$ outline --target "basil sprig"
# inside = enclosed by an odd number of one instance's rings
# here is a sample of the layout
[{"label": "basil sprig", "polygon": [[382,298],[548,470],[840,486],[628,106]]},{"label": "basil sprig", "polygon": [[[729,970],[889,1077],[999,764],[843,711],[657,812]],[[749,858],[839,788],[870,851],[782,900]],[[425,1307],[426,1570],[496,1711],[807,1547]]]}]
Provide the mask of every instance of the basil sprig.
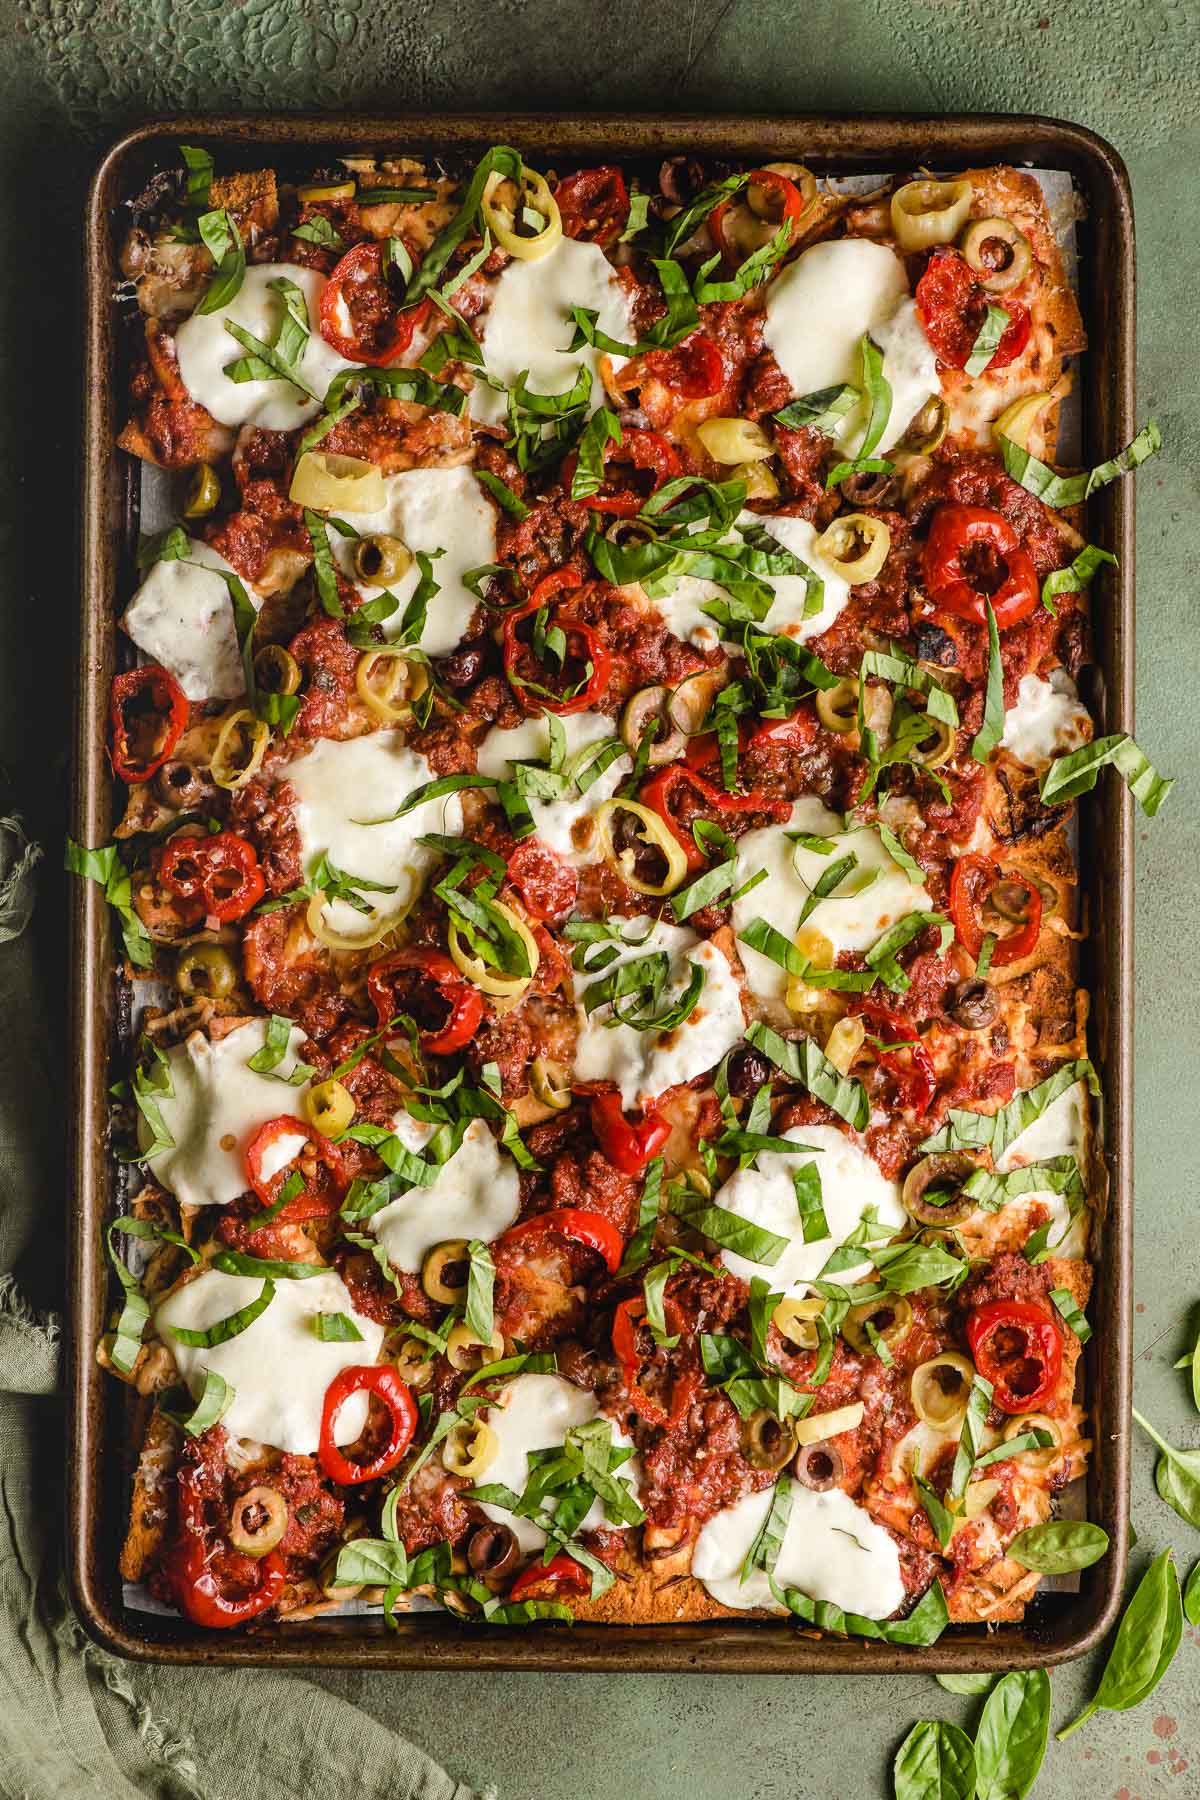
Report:
[{"label": "basil sprig", "polygon": [[1101,769],[1111,765],[1117,769],[1146,816],[1151,817],[1158,812],[1174,784],[1174,779],[1160,776],[1131,735],[1113,734],[1098,739],[1054,760],[1041,775],[1040,798],[1045,805],[1064,803],[1094,789]]},{"label": "basil sprig", "polygon": [[1183,1614],[1178,1579],[1173,1562],[1173,1552],[1168,1548],[1152,1561],[1124,1613],[1096,1693],[1081,1713],[1055,1735],[1061,1742],[1100,1710],[1125,1711],[1141,1703],[1155,1688],[1172,1661],[1182,1638]]}]

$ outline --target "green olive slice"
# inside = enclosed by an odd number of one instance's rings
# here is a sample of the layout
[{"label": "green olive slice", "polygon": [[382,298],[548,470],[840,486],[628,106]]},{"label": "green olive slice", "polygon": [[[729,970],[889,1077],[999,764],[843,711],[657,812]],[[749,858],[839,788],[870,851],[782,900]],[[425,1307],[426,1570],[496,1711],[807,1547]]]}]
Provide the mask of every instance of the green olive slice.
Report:
[{"label": "green olive slice", "polygon": [[225,997],[237,986],[238,969],[231,952],[221,945],[202,943],[193,945],[182,953],[176,966],[175,983],[181,992],[190,996],[199,996],[216,999]]},{"label": "green olive slice", "polygon": [[1027,276],[1032,264],[1032,251],[1029,239],[1008,220],[998,217],[972,220],[962,234],[961,246],[964,257],[986,291],[995,294],[1006,292],[1018,286]]},{"label": "green olive slice", "polygon": [[863,1354],[871,1353],[876,1347],[867,1329],[869,1324],[876,1336],[891,1351],[902,1341],[910,1329],[913,1321],[913,1308],[904,1296],[884,1295],[850,1307],[842,1326],[842,1332],[855,1350]]},{"label": "green olive slice", "polygon": [[769,1408],[761,1407],[750,1415],[742,1424],[742,1453],[753,1468],[764,1470],[778,1470],[785,1466],[795,1452],[795,1438],[790,1426],[781,1421]]},{"label": "green olive slice", "polygon": [[359,579],[372,585],[388,587],[402,579],[413,563],[413,554],[402,538],[377,532],[357,539],[353,553],[353,564]]},{"label": "green olive slice", "polygon": [[[977,1166],[969,1157],[956,1153],[939,1153],[923,1157],[906,1176],[902,1191],[902,1203],[912,1218],[925,1225],[944,1228],[953,1225],[976,1209],[974,1202],[961,1194],[962,1185]],[[929,1195],[949,1195],[941,1205]]]}]

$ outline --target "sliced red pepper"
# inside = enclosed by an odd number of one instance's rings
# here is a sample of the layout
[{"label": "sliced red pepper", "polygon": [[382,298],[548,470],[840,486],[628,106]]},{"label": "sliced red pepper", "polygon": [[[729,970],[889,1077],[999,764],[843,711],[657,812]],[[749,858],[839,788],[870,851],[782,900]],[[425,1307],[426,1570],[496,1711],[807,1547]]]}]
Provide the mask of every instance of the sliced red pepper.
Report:
[{"label": "sliced red pepper", "polygon": [[639,801],[661,817],[684,851],[690,871],[694,873],[707,866],[707,859],[696,843],[690,827],[682,824],[672,811],[672,801],[685,789],[690,788],[716,813],[758,812],[770,809],[770,803],[759,790],[751,790],[744,794],[731,794],[718,788],[695,769],[687,766],[686,753],[684,762],[665,765],[644,783],[639,794]]},{"label": "sliced red pepper", "polygon": [[612,1340],[614,1351],[620,1364],[630,1405],[648,1424],[668,1429],[674,1428],[687,1414],[698,1390],[699,1382],[695,1371],[685,1370],[674,1378],[670,1410],[642,1390],[639,1381],[642,1358],[637,1341],[637,1324],[645,1316],[646,1306],[644,1296],[636,1295],[618,1304],[614,1314]]},{"label": "sliced red pepper", "polygon": [[[942,364],[962,370],[968,362],[991,299],[963,257],[953,250],[935,251],[917,285],[915,295],[917,310],[926,336]],[[1010,319],[987,366],[988,372],[1006,367],[1022,353],[1030,337],[1031,321],[1026,307],[1006,297],[1000,303]]]},{"label": "sliced red pepper", "polygon": [[[507,678],[522,706],[530,713],[552,712],[563,717],[593,708],[606,691],[614,667],[612,655],[593,627],[576,618],[559,606],[550,614],[549,625],[561,629],[567,638],[568,654],[592,669],[579,692],[566,699],[556,699],[536,690],[546,686],[542,679],[548,672],[537,659],[531,645],[517,635],[518,625],[552,604],[553,594],[582,586],[582,579],[573,569],[565,568],[550,573],[539,582],[526,606],[504,614],[503,660]],[[529,658],[539,673],[526,679],[518,673],[522,658]]]},{"label": "sliced red pepper", "polygon": [[225,1629],[246,1623],[278,1603],[284,1589],[286,1570],[283,1557],[275,1550],[256,1560],[254,1586],[240,1595],[225,1593],[202,1536],[188,1533],[169,1550],[164,1560],[164,1572],[180,1610],[195,1624],[206,1628]]},{"label": "sliced red pepper", "polygon": [[[725,367],[719,348],[713,341],[699,334],[694,334],[673,349],[648,352],[634,363],[683,399],[709,398],[719,392],[725,383]],[[630,377],[640,373],[630,365],[620,371],[618,379],[621,387],[638,385],[638,381]]]},{"label": "sliced red pepper", "polygon": [[590,1116],[593,1132],[606,1159],[622,1173],[632,1176],[639,1174],[668,1141],[671,1128],[652,1105],[644,1108],[641,1122],[634,1124],[625,1115],[619,1093],[609,1092],[596,1095],[591,1099]]},{"label": "sliced red pepper", "polygon": [[552,1233],[584,1245],[598,1253],[603,1259],[610,1273],[615,1274],[623,1256],[624,1240],[614,1224],[603,1215],[588,1209],[563,1207],[537,1214],[506,1231],[500,1241],[505,1243]]},{"label": "sliced red pepper", "polygon": [[873,1026],[875,1035],[888,1044],[903,1044],[903,1049],[888,1049],[877,1052],[878,1065],[896,1080],[900,1107],[912,1110],[919,1117],[926,1112],[937,1088],[936,1071],[931,1057],[912,1022],[880,1001],[866,999],[854,1009]]},{"label": "sliced red pepper", "polygon": [[[247,1177],[251,1188],[266,1208],[276,1205],[283,1187],[293,1173],[299,1173],[304,1179],[304,1188],[285,1203],[273,1222],[289,1224],[331,1215],[339,1209],[348,1179],[338,1147],[300,1119],[282,1115],[261,1126],[244,1154]],[[270,1174],[263,1173],[272,1149],[287,1138],[304,1138],[306,1147],[294,1153],[287,1163]]]},{"label": "sliced red pepper", "polygon": [[510,1590],[510,1600],[519,1600],[527,1596],[530,1590],[544,1585],[555,1591],[566,1589],[585,1591],[590,1589],[590,1577],[587,1571],[565,1552],[559,1552],[544,1567],[538,1560],[531,1564],[516,1577]]},{"label": "sliced red pepper", "polygon": [[630,203],[623,172],[615,165],[605,165],[580,171],[561,180],[556,186],[554,197],[559,209],[564,233],[569,237],[605,246],[615,242],[629,217]]},{"label": "sliced red pepper", "polygon": [[967,1320],[967,1338],[977,1369],[993,1386],[993,1404],[1010,1415],[1038,1411],[1053,1394],[1062,1370],[1062,1336],[1054,1320],[1045,1309],[1031,1302],[999,1300],[976,1307]]},{"label": "sliced red pepper", "polygon": [[[392,1469],[400,1460],[412,1439],[418,1419],[418,1410],[410,1391],[393,1367],[385,1365],[354,1365],[340,1372],[326,1391],[319,1438],[318,1459],[324,1475],[340,1485],[358,1484],[378,1478]],[[390,1422],[389,1434],[383,1446],[367,1461],[355,1465],[348,1460],[334,1441],[336,1422],[341,1409],[351,1397],[364,1392],[381,1400],[388,1411]]]},{"label": "sliced red pepper", "polygon": [[223,923],[242,919],[267,891],[255,849],[245,838],[227,831],[206,837],[181,835],[171,840],[162,851],[158,866],[158,877],[168,892],[185,899],[203,898],[208,914]]},{"label": "sliced red pepper", "polygon": [[1034,564],[1013,527],[997,510],[945,502],[934,513],[921,559],[926,595],[938,610],[982,624],[986,619],[985,599],[990,599],[998,629],[1006,630],[1029,616],[1039,604],[1040,586]]},{"label": "sliced red pepper", "polygon": [[397,310],[384,270],[381,245],[371,240],[354,245],[334,267],[321,293],[319,308],[319,330],[324,341],[347,360],[382,367],[397,361],[409,349],[413,336],[428,320],[432,304],[428,299],[403,312]]},{"label": "sliced red pepper", "polygon": [[[617,487],[611,484],[586,497],[583,504],[593,510],[624,517],[634,517],[666,481],[681,475],[682,469],[677,453],[669,441],[660,433],[646,429],[624,428],[621,445],[608,439],[602,455],[607,470],[608,464],[631,465],[635,470],[652,471],[653,481],[647,493],[632,487]],[[578,461],[578,453],[573,451],[564,461],[560,478],[565,493],[569,496]]]},{"label": "sliced red pepper", "polygon": [[763,720],[754,727],[749,738],[749,748],[756,749],[771,745],[789,748],[801,748],[814,742],[816,728],[816,717],[811,707],[802,707],[785,718]]},{"label": "sliced red pepper", "polygon": [[[788,178],[776,171],[765,169],[751,171],[748,183],[767,190],[778,198],[781,204],[779,218],[773,221],[773,231],[785,222],[791,225],[793,242],[797,234],[800,222],[807,208],[801,190]],[[731,207],[741,202],[739,196],[735,195],[715,206],[709,215],[709,229],[715,246],[727,259],[740,260],[737,253],[725,238],[725,222]]]},{"label": "sliced red pepper", "polygon": [[180,685],[165,668],[150,664],[115,676],[112,684],[110,706],[112,747],[111,760],[115,776],[131,785],[147,781],[169,759],[189,721],[190,704]]},{"label": "sliced red pepper", "polygon": [[419,1030],[420,1049],[428,1055],[449,1055],[465,1047],[473,1037],[483,1016],[483,997],[479,990],[468,981],[446,953],[432,948],[412,947],[394,953],[372,966],[368,975],[368,991],[381,1028],[407,1007],[397,1003],[395,977],[409,978],[414,975],[433,986],[437,999],[449,1009],[445,1021],[436,1027]]},{"label": "sliced red pepper", "polygon": [[1032,954],[1039,940],[1043,907],[1041,892],[1032,880],[1018,871],[1004,871],[990,858],[980,853],[970,853],[956,860],[951,876],[948,907],[957,937],[969,954],[978,959],[986,929],[983,920],[983,908],[993,889],[1002,882],[1021,887],[1027,896],[1027,917],[1014,932],[997,936],[991,955],[992,966],[1004,966]]}]

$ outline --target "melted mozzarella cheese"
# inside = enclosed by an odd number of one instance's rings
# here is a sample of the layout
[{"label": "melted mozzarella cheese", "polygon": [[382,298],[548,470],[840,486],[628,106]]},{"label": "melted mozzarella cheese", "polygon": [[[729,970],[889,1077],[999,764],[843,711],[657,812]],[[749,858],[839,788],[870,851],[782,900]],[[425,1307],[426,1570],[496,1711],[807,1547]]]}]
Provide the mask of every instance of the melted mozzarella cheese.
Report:
[{"label": "melted mozzarella cheese", "polygon": [[[165,1053],[172,1086],[172,1095],[157,1097],[164,1124],[174,1143],[148,1160],[156,1180],[183,1203],[192,1206],[225,1205],[249,1190],[244,1161],[247,1145],[265,1122],[281,1116],[301,1117],[301,1098],[305,1090],[249,1069],[249,1061],[265,1045],[267,1021],[257,1019],[241,1025],[214,1043],[197,1031]],[[298,1058],[304,1034],[293,1026],[280,1072],[289,1072]],[[152,1141],[148,1123],[139,1115],[139,1136],[143,1149]]]},{"label": "melted mozzarella cheese", "polygon": [[[234,1389],[234,1397],[221,1421],[229,1432],[298,1455],[312,1455],[318,1447],[325,1392],[342,1369],[376,1361],[384,1335],[384,1326],[355,1311],[348,1289],[333,1270],[307,1279],[276,1280],[274,1296],[264,1311],[242,1333],[209,1348],[180,1344],[169,1327],[203,1331],[253,1302],[262,1293],[262,1279],[209,1270],[178,1287],[155,1311],[155,1326],[194,1397],[203,1390],[205,1372],[212,1369]],[[338,1443],[348,1444],[361,1434],[368,1416],[367,1395],[355,1395],[342,1408],[333,1433]],[[361,1340],[328,1343],[317,1337],[314,1321],[319,1313],[342,1313],[353,1320]]]},{"label": "melted mozzarella cheese", "polygon": [[[868,950],[890,926],[909,913],[929,908],[929,895],[890,858],[877,831],[868,828],[840,833],[840,820],[812,796],[797,800],[788,825],[764,827],[746,834],[738,843],[736,883],[739,887],[764,867],[769,877],[733,904],[733,924],[752,991],[765,997],[783,997],[788,979],[787,973],[767,957],[740,942],[740,935],[755,917],[764,919],[793,942],[799,916],[812,886],[836,858],[853,852],[859,861],[839,887],[845,897],[834,894],[817,902],[804,925],[826,935],[835,952]],[[826,856],[792,842],[789,831],[836,838],[834,849]],[[853,891],[870,876],[874,877],[859,891]]]},{"label": "melted mozzarella cheese", "polygon": [[767,291],[764,338],[797,395],[805,395],[829,386],[861,383],[859,341],[866,331],[877,337],[909,295],[904,266],[893,250],[864,238],[847,238],[819,243],[806,250],[771,283]]},{"label": "melted mozzarella cheese", "polygon": [[[528,799],[537,834],[547,846],[576,866],[597,862],[601,857],[594,815],[628,775],[631,765],[629,756],[623,753],[583,792],[552,801],[530,795]],[[510,776],[510,762],[529,761],[545,763],[549,754],[549,733],[545,715],[509,729],[492,728],[478,747],[479,772],[505,779]],[[586,747],[616,735],[614,721],[599,712],[584,712],[563,717],[567,760]]]},{"label": "melted mozzarella cheese", "polygon": [[[1001,1173],[1067,1155],[1074,1157],[1086,1181],[1088,1169],[1090,1125],[1088,1090],[1082,1079],[1059,1096],[1002,1154],[996,1164]],[[1065,1197],[1052,1191],[1037,1190],[1009,1205],[1006,1214],[1016,1205],[1028,1209],[1037,1203],[1048,1211],[1051,1228],[1049,1241],[1057,1255],[1076,1258],[1086,1254],[1088,1223],[1087,1208],[1081,1210],[1067,1231],[1071,1211]]]},{"label": "melted mozzarella cheese", "polygon": [[[818,533],[809,522],[797,517],[743,513],[723,541],[732,545],[742,543],[741,526],[763,527],[785,549],[790,551],[822,580],[824,592],[820,611],[805,619],[808,585],[802,575],[763,576],[776,595],[760,627],[764,630],[806,642],[829,629],[844,608],[849,597],[849,586],[815,550]],[[706,648],[713,648],[721,638],[717,624],[702,608],[712,600],[728,597],[715,581],[686,575],[679,578],[672,592],[652,601],[668,629],[680,638]]]},{"label": "melted mozzarella cheese", "polygon": [[[174,675],[190,701],[233,699],[244,693],[244,678],[229,589],[220,572],[236,573],[225,559],[200,540],[189,540],[188,558],[157,561],[131,601],[120,623],[130,638],[149,657]],[[255,598],[247,584],[243,583],[250,598]]]},{"label": "melted mozzarella cheese", "polygon": [[[365,896],[382,914],[403,910],[415,884],[436,858],[435,853],[415,843],[418,837],[432,833],[459,834],[462,823],[461,801],[456,793],[425,801],[390,823],[365,824],[361,821],[390,818],[409,794],[432,779],[427,760],[405,746],[397,732],[381,731],[343,741],[324,739],[279,772],[296,793],[295,814],[306,873],[322,854],[348,875],[395,886],[394,893],[368,891]],[[325,916],[334,931],[361,932],[364,916],[340,900],[328,905]]]},{"label": "melted mozzarella cheese", "polygon": [[1017,704],[1006,711],[1001,745],[1023,764],[1035,768],[1060,753],[1072,751],[1087,742],[1090,734],[1090,716],[1078,698],[1075,684],[1065,670],[1055,669],[1047,680],[1030,673],[1020,679]]},{"label": "melted mozzarella cheese", "polygon": [[[774,1571],[776,1583],[874,1620],[886,1619],[903,1603],[904,1593],[898,1550],[890,1534],[839,1488],[817,1493],[794,1483],[792,1507]],[[735,1609],[760,1608],[782,1611],[772,1596],[766,1572],[756,1568],[743,1583],[740,1578],[743,1563],[770,1510],[774,1491],[768,1488],[748,1496],[706,1522],[697,1538],[691,1570],[717,1602]]]},{"label": "melted mozzarella cheese", "polygon": [[[576,1078],[582,1081],[612,1081],[618,1085],[624,1107],[642,1106],[668,1088],[685,1082],[714,1067],[743,1034],[744,1024],[738,984],[726,959],[716,946],[677,926],[644,918],[622,922],[626,938],[640,940],[622,948],[618,956],[595,976],[575,980],[579,1031],[575,1063]],[[611,1008],[602,1004],[589,1016],[581,1002],[589,987],[626,963],[662,951],[670,958],[670,972],[660,1011],[684,994],[694,965],[702,967],[706,979],[693,1013],[681,1025],[668,1032],[640,1031],[623,1024],[610,1026]]]},{"label": "melted mozzarella cheese", "polygon": [[[881,1226],[896,1231],[906,1222],[898,1184],[885,1178],[876,1163],[844,1132],[830,1125],[792,1127],[781,1135],[814,1151],[814,1156],[769,1151],[760,1153],[754,1168],[738,1170],[717,1194],[717,1203],[742,1218],[785,1239],[787,1246],[773,1265],[759,1264],[727,1250],[723,1254],[724,1266],[747,1282],[757,1275],[767,1280],[773,1291],[789,1296],[802,1296],[837,1247],[842,1245],[870,1208],[874,1208]],[[805,1244],[792,1173],[813,1159],[821,1181],[822,1204],[831,1235]],[[849,1284],[863,1277],[871,1267],[869,1249],[864,1249],[862,1262],[837,1273],[836,1281]]]},{"label": "melted mozzarella cheese", "polygon": [[249,423],[271,430],[290,430],[310,420],[320,409],[318,403],[286,380],[253,380],[235,383],[225,372],[227,366],[250,353],[224,326],[228,319],[267,345],[273,342],[285,313],[283,297],[269,286],[272,280],[284,277],[302,289],[311,328],[298,371],[314,392],[323,398],[335,374],[351,365],[327,344],[317,328],[320,298],[326,284],[324,275],[298,265],[285,263],[249,266],[237,295],[225,306],[209,314],[193,314],[180,325],[175,340],[180,374],[188,393],[220,423],[234,428]]},{"label": "melted mozzarella cheese", "polygon": [[433,1185],[414,1187],[372,1217],[369,1227],[383,1245],[392,1264],[400,1270],[418,1272],[426,1254],[434,1245],[453,1239],[492,1241],[516,1220],[520,1203],[517,1166],[501,1151],[484,1121],[476,1119],[469,1124],[459,1151],[442,1167]]},{"label": "melted mozzarella cheese", "polygon": [[[494,561],[496,552],[496,515],[469,467],[415,469],[384,477],[385,503],[380,512],[340,514],[361,535],[383,534],[400,538],[413,552],[441,553],[433,561],[433,576],[440,588],[428,605],[426,624],[417,643],[428,655],[445,655],[463,639],[478,599],[463,583],[464,573]],[[405,575],[388,589],[400,604],[383,626],[385,638],[393,636],[400,630],[404,609],[420,581],[420,570],[415,560]],[[335,555],[344,573],[353,580],[353,539],[339,533],[331,521],[330,531]],[[384,591],[381,587],[362,586],[363,595],[373,599]]]},{"label": "melted mozzarella cheese", "polygon": [[[487,1421],[498,1440],[498,1452],[483,1478],[487,1483],[504,1484],[520,1496],[530,1473],[529,1452],[562,1448],[568,1430],[592,1421],[601,1411],[593,1394],[554,1374],[520,1374],[504,1390],[496,1404],[488,1409]],[[539,1526],[496,1505],[481,1505],[488,1517],[513,1529],[523,1553],[533,1553],[545,1547],[546,1534]],[[575,1530],[577,1534],[604,1526],[610,1529],[625,1529],[621,1523],[607,1518],[601,1501],[597,1500]],[[632,1478],[636,1494],[640,1473],[639,1461],[634,1457],[616,1473]],[[613,1446],[631,1447],[632,1441],[615,1421],[611,1421]],[[547,1511],[554,1511],[555,1501],[547,1501]]]},{"label": "melted mozzarella cheese", "polygon": [[[525,371],[530,392],[555,395],[570,390],[583,366],[592,374],[591,412],[604,400],[598,369],[599,352],[588,345],[568,350],[576,329],[570,310],[574,305],[597,312],[597,329],[625,343],[632,336],[629,302],[614,270],[599,246],[564,237],[551,253],[536,261],[511,261],[495,283],[489,308],[481,320],[482,345],[487,372],[510,390]],[[469,399],[472,416],[483,423],[499,424],[505,416],[506,396],[478,381]],[[613,357],[614,368],[626,359]]]},{"label": "melted mozzarella cheese", "polygon": [[892,1477],[903,1484],[913,1471],[925,1477],[951,1442],[957,1443],[961,1430],[961,1421],[957,1421],[942,1430],[919,1419],[894,1445],[889,1456],[889,1470]]},{"label": "melted mozzarella cheese", "polygon": [[898,442],[921,407],[941,390],[936,357],[921,324],[914,301],[904,298],[889,319],[877,328],[875,337],[884,354],[882,373],[892,389],[891,411],[881,438],[872,454],[884,455]]}]

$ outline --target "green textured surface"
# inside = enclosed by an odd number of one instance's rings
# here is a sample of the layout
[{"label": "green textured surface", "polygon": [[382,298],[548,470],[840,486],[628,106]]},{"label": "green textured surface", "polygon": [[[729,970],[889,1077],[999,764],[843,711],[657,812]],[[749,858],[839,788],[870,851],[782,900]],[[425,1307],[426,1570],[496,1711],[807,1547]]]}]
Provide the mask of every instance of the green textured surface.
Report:
[{"label": "green textured surface", "polygon": [[[0,0],[0,239],[8,249],[0,316],[0,803],[14,797],[48,846],[60,843],[65,819],[69,642],[76,612],[72,469],[79,402],[79,228],[84,181],[95,152],[123,126],[154,112],[185,108],[523,108],[1033,110],[1078,120],[1111,138],[1131,166],[1138,219],[1141,305],[1140,406],[1162,422],[1167,452],[1139,476],[1139,736],[1161,768],[1188,778],[1200,660],[1196,586],[1200,375],[1189,342],[1200,226],[1200,83],[1194,5],[1185,0],[1010,0],[998,9],[963,0],[710,0],[707,6],[561,0],[413,0],[403,5],[317,0]],[[870,1800],[890,1792],[886,1767],[909,1723],[923,1714],[967,1721],[976,1704],[944,1693],[929,1679],[554,1677],[357,1676],[315,1675],[439,1756],[460,1779],[497,1783],[501,1800],[717,1800]],[[1184,1379],[1170,1372],[1200,1292],[1193,1212],[1200,1011],[1180,994],[1200,865],[1200,786],[1191,775],[1158,821],[1138,829],[1137,1395],[1141,1408],[1176,1439],[1197,1439]],[[1037,1792],[1061,1800],[1132,1800],[1200,1794],[1200,1633],[1189,1631],[1170,1675],[1141,1711],[1098,1719],[1050,1755]],[[0,1032],[0,1089],[46,1225],[23,1255],[23,1285],[37,1303],[56,1298],[63,1180],[57,1073],[7,1020]],[[30,994],[56,1019],[64,1002],[62,878],[46,875],[29,955]],[[1135,1565],[1169,1541],[1186,1571],[1200,1542],[1153,1494],[1151,1453],[1139,1443],[1134,1472]],[[1054,1674],[1055,1722],[1071,1717],[1095,1671],[1080,1665]]]}]

